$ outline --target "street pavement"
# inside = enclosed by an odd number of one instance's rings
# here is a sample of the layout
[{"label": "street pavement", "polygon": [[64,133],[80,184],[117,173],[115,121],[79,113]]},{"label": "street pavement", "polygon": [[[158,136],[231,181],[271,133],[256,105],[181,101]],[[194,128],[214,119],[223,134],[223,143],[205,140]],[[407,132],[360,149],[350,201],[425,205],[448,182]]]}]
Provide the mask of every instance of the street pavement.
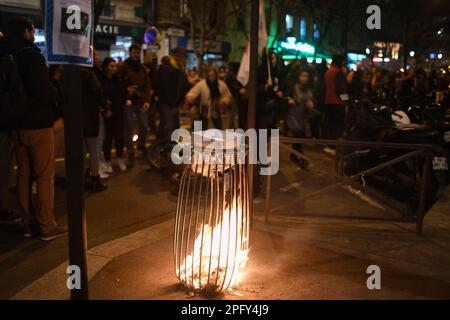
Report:
[{"label": "street pavement", "polygon": [[[235,290],[217,298],[239,299],[361,299],[450,298],[450,189],[443,189],[441,199],[425,219],[424,237],[415,236],[415,224],[384,219],[402,217],[389,207],[381,207],[372,198],[354,194],[343,188],[338,188],[271,215],[268,225],[264,221],[264,203],[255,204],[255,214],[251,237],[250,261],[243,283]],[[169,180],[147,170],[147,166],[143,162],[129,172],[116,174],[108,180],[109,191],[87,197],[90,291],[91,299],[200,299],[205,297],[190,295],[179,285],[174,273],[172,252],[173,224],[176,197],[171,192],[173,185]],[[0,298],[29,299],[67,299],[69,295],[65,287],[67,256],[67,238],[59,239],[47,244],[36,239],[26,240],[13,228],[0,230],[2,238],[0,265]],[[297,169],[288,159],[288,154],[282,153],[282,171],[272,180],[271,207],[276,207],[333,181],[327,173],[313,168],[308,172]],[[367,290],[367,267],[374,264],[381,266],[381,290]],[[64,192],[59,190],[57,194],[58,222],[64,223]],[[326,166],[332,167],[333,161],[315,150],[308,149],[307,153]]]},{"label": "street pavement", "polygon": [[[165,221],[173,217],[176,197],[170,193],[172,185],[167,179],[163,179],[160,174],[148,171],[148,165],[141,159],[136,167],[124,173],[116,172],[105,182],[109,188],[104,192],[93,195],[87,195],[86,204],[88,248],[94,247],[145,228]],[[44,242],[39,239],[27,239],[23,237],[21,228],[17,226],[0,226],[0,300],[9,298],[32,282],[45,274],[68,259],[68,244],[67,237],[60,238],[50,242]],[[57,187],[55,197],[55,210],[58,223],[64,225],[67,219],[64,189]],[[63,162],[58,162],[57,167],[57,176],[62,177],[64,173]],[[10,205],[15,205],[15,194],[11,193]]]}]

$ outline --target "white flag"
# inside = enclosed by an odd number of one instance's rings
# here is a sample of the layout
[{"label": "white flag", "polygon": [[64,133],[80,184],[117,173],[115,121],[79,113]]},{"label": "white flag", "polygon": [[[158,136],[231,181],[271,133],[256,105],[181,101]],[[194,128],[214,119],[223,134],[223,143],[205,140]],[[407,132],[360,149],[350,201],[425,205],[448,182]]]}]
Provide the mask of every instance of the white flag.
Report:
[{"label": "white flag", "polygon": [[266,47],[267,46],[268,38],[266,23],[264,4],[264,0],[260,0],[259,13],[259,23],[258,44],[258,51],[260,51]]},{"label": "white flag", "polygon": [[[260,51],[267,46],[268,38],[266,23],[264,4],[264,0],[260,0],[259,13],[259,21],[258,44],[258,51]],[[249,77],[249,73],[250,53],[250,40],[243,54],[238,74],[237,79],[243,86],[247,85]]]}]

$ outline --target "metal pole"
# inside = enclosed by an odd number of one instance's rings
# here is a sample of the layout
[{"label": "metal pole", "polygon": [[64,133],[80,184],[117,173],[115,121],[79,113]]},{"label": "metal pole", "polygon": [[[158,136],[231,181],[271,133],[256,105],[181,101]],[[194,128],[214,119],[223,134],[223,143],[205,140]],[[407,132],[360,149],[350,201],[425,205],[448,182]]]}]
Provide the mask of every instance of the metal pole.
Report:
[{"label": "metal pole", "polygon": [[424,217],[426,213],[426,204],[427,200],[428,182],[429,180],[431,161],[429,153],[425,154],[426,158],[424,162],[422,176],[421,189],[419,206],[417,214],[416,231],[416,235],[421,236],[422,234]]},{"label": "metal pole", "polygon": [[[256,93],[257,79],[258,57],[258,46],[259,24],[259,0],[251,0],[251,21],[250,44],[250,54],[248,92],[248,128],[250,129],[255,128],[256,122],[255,115],[256,117]],[[253,224],[253,200],[254,178],[254,164],[248,164],[249,189],[250,207],[250,220],[252,226]]]},{"label": "metal pole", "polygon": [[71,289],[71,299],[76,300],[88,299],[88,283],[86,253],[86,221],[84,203],[83,155],[83,137],[82,106],[81,67],[69,64],[64,66],[63,81],[64,79],[64,91],[65,147],[65,165],[67,181],[67,205],[69,237],[69,262],[71,266],[78,266],[80,270],[80,277],[81,289]]}]

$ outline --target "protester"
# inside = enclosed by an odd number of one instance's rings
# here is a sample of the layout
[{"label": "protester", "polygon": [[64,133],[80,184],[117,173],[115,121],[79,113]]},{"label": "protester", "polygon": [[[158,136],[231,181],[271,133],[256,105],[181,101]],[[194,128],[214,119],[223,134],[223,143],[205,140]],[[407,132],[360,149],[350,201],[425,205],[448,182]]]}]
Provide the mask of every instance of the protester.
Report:
[{"label": "protester", "polygon": [[[49,79],[49,73],[44,58],[40,53],[39,48],[34,45],[34,37],[35,29],[32,21],[21,17],[16,17],[9,22],[5,38],[0,38],[0,56],[6,54],[14,54],[17,62],[18,72],[20,76],[25,94],[27,111],[13,128],[15,132],[14,142],[18,166],[17,191],[19,207],[24,215],[25,228],[24,237],[30,237],[40,234],[41,239],[47,241],[66,235],[67,228],[56,223],[54,212],[54,175],[55,171],[54,150],[54,136],[53,132],[54,120],[54,107],[56,103],[56,96]],[[35,211],[33,210],[30,196],[31,176],[36,178],[39,203]]]},{"label": "protester", "polygon": [[258,69],[257,96],[257,110],[256,121],[258,129],[272,129],[276,128],[276,116],[280,111],[282,100],[280,100],[284,97],[283,88],[283,76],[284,74],[279,60],[275,52],[269,51],[268,57],[271,60],[267,61],[266,51],[264,51],[262,62]]},{"label": "protester", "polygon": [[132,167],[135,163],[135,156],[133,140],[133,115],[137,116],[139,128],[138,150],[146,154],[146,141],[149,129],[147,113],[150,107],[151,97],[151,86],[147,68],[141,62],[141,53],[142,47],[138,44],[134,44],[129,48],[130,58],[126,59],[118,71],[118,76],[124,83],[127,88],[127,100],[131,100],[131,107],[126,108],[124,113],[125,121],[125,141],[128,153],[128,165]]},{"label": "protester", "polygon": [[[349,100],[346,96],[347,93],[346,88],[346,79],[342,71],[343,57],[340,55],[333,55],[331,66],[325,75],[326,87],[324,119],[324,124],[323,128],[325,132],[325,139],[337,139],[341,137],[343,133],[345,124],[345,100]],[[332,155],[335,155],[335,150],[330,147],[325,147],[324,151]]]},{"label": "protester", "polygon": [[[310,85],[309,72],[305,69],[300,69],[297,75],[297,80],[287,91],[289,107],[286,116],[286,123],[290,132],[297,138],[305,138],[305,123],[309,120],[315,120],[320,118],[320,113],[314,107],[314,93]],[[307,169],[308,165],[307,161],[304,159],[299,159],[293,152],[289,158],[303,169]],[[301,144],[294,144],[294,149],[303,154],[303,148]]]},{"label": "protester", "polygon": [[89,154],[89,160],[86,164],[86,174],[88,181],[87,185],[92,193],[96,193],[106,190],[107,186],[102,183],[99,170],[100,162],[99,139],[100,111],[102,102],[102,94],[101,85],[93,69],[91,68],[83,68],[82,73],[82,95],[83,117],[83,131],[85,152]]},{"label": "protester", "polygon": [[109,178],[113,171],[111,164],[106,161],[103,152],[103,147],[105,142],[106,136],[106,123],[107,119],[111,116],[110,106],[107,102],[103,89],[102,85],[102,81],[104,74],[102,68],[102,64],[99,55],[95,49],[93,52],[93,70],[97,80],[100,84],[99,99],[99,122],[98,137],[98,141],[99,167],[99,171],[100,179],[104,179]]},{"label": "protester", "polygon": [[[12,156],[13,152],[11,134],[10,130],[2,125],[0,125],[0,191],[0,222],[18,222],[22,220],[21,217],[10,210],[8,204],[8,189],[11,176]],[[4,37],[3,33],[0,32],[0,38]]]},{"label": "protester", "polygon": [[188,104],[194,104],[198,97],[200,100],[200,115],[202,122],[202,126],[204,129],[213,128],[220,129],[224,128],[222,121],[222,116],[226,113],[227,109],[231,102],[232,98],[231,94],[225,82],[219,79],[219,75],[218,71],[214,66],[207,69],[207,78],[201,81],[190,90],[186,96]]},{"label": "protester", "polygon": [[113,58],[108,57],[104,59],[102,66],[103,76],[101,80],[103,92],[107,101],[108,109],[104,116],[105,126],[105,137],[104,144],[101,146],[107,166],[112,168],[111,159],[111,151],[114,140],[114,143],[116,152],[117,164],[120,171],[126,171],[126,163],[123,158],[124,148],[124,109],[131,107],[131,101],[127,102],[126,95],[126,89],[122,82],[117,75],[117,64]]},{"label": "protester", "polygon": [[190,70],[188,76],[188,81],[191,87],[195,86],[196,84],[202,80],[198,74],[197,70],[198,69],[194,68]]},{"label": "protester", "polygon": [[247,91],[245,87],[237,80],[237,76],[239,68],[239,63],[231,63],[228,67],[228,74],[225,82],[227,85],[233,98],[233,103],[230,110],[230,121],[229,128],[235,128],[234,122],[235,118],[235,113],[239,114],[238,115],[238,127],[242,129],[247,128],[247,115],[248,111],[247,106],[248,101],[247,96]]},{"label": "protester", "polygon": [[170,137],[173,130],[179,128],[179,107],[183,104],[185,95],[189,88],[188,80],[185,72],[186,54],[186,50],[182,48],[175,48],[172,52],[171,56],[165,57],[157,73],[154,77],[153,85],[158,111],[160,115],[160,127],[159,131],[160,137],[165,139]]},{"label": "protester", "polygon": [[361,62],[356,65],[356,70],[350,70],[347,76],[348,90],[349,95],[350,99],[355,100],[361,99],[363,92],[363,85],[364,87],[363,78],[363,74]]}]

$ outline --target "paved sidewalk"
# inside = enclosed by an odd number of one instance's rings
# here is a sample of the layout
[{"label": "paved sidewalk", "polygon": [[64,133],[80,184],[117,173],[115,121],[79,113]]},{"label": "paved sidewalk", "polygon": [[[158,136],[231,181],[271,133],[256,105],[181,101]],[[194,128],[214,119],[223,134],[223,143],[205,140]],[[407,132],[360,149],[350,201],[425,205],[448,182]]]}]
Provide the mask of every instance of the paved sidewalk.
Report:
[{"label": "paved sidewalk", "polygon": [[[422,238],[415,235],[415,224],[384,221],[281,216],[274,216],[269,225],[264,224],[262,215],[257,215],[251,235],[251,250],[248,268],[243,283],[233,292],[217,298],[238,299],[420,299],[450,299],[450,188],[445,188],[440,200],[425,219],[425,234]],[[172,253],[172,234],[115,258],[93,277],[90,283],[91,299],[168,299],[203,298],[198,296],[192,297],[179,285],[174,273]],[[381,290],[368,290],[366,286],[366,268],[374,264],[381,266]]]},{"label": "paved sidewalk", "polygon": [[[265,224],[263,215],[264,203],[255,205],[255,221],[251,234],[251,247],[248,269],[240,286],[235,291],[216,298],[237,299],[415,299],[419,298],[450,299],[450,186],[442,189],[439,199],[425,218],[423,237],[416,236],[414,223],[395,222],[390,220],[373,220],[374,216],[385,218],[397,216],[388,207],[384,208],[374,205],[364,197],[358,197],[341,188],[312,199],[281,214],[272,214],[269,224]],[[189,295],[179,283],[175,275],[172,253],[173,237],[173,219],[89,249],[88,258],[90,282],[90,298],[95,299],[201,299],[205,297]],[[319,188],[330,181],[326,174],[299,171],[288,165],[277,176],[272,187],[274,207],[300,194]],[[15,294],[14,299],[67,299],[70,293],[65,287],[67,261]],[[375,264],[381,268],[381,290],[367,290],[367,267]],[[155,199],[149,200],[151,205],[173,215],[175,203],[170,206],[155,206]],[[355,219],[350,216],[360,216],[368,219]]]}]

